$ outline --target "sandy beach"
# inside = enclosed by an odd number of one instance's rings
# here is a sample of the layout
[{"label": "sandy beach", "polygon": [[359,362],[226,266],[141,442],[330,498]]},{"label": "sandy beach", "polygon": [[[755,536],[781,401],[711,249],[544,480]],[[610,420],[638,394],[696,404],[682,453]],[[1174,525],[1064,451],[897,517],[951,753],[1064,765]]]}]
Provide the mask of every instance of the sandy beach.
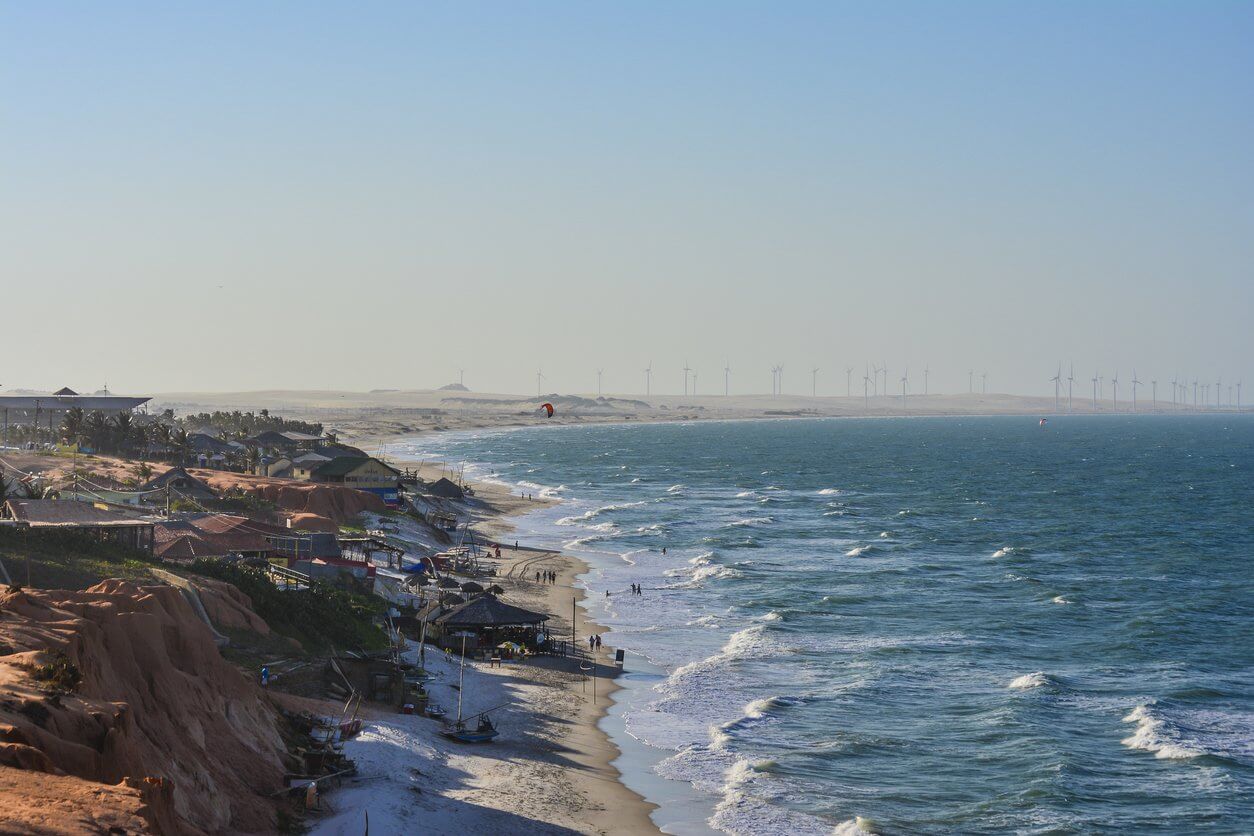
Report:
[{"label": "sandy beach", "polygon": [[[359,775],[326,798],[327,816],[312,822],[312,834],[360,834],[367,815],[376,832],[487,833],[639,834],[659,831],[648,815],[654,807],[622,784],[612,762],[620,753],[597,724],[605,714],[615,689],[612,651],[607,647],[597,656],[596,684],[581,672],[576,660],[544,657],[492,667],[482,662],[466,662],[464,698],[466,714],[500,705],[491,715],[502,734],[489,745],[456,744],[438,735],[442,724],[427,718],[373,711],[360,737],[346,744],[346,754],[357,762]],[[586,618],[578,604],[584,594],[575,581],[588,567],[574,556],[511,544],[509,517],[543,506],[548,501],[524,499],[495,484],[478,484],[474,501],[478,531],[506,543],[495,581],[505,589],[504,600],[555,616],[548,624],[554,637],[570,637],[572,611],[576,613],[575,636],[587,659],[587,637],[604,629]],[[458,658],[428,647],[424,666],[438,678],[427,687],[434,701],[454,714],[457,704]],[[536,571],[556,571],[556,584],[535,583]],[[417,661],[418,647],[412,642],[406,658]],[[428,464],[423,470],[439,472],[440,464]]]}]

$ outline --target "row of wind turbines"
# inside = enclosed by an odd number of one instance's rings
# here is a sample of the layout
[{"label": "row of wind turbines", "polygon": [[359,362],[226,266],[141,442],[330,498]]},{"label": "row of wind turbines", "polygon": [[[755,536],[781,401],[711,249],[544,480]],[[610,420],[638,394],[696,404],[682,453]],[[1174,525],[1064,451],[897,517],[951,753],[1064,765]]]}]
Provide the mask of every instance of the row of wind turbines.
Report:
[{"label": "row of wind turbines", "polygon": [[[1177,411],[1185,409],[1198,410],[1208,410],[1212,408],[1211,385],[1197,378],[1193,379],[1191,385],[1192,398],[1190,402],[1190,384],[1186,376],[1182,381],[1177,374],[1171,381],[1171,408]],[[1230,409],[1240,410],[1242,381],[1228,384],[1226,389],[1227,399],[1224,400],[1225,389],[1221,378],[1217,378],[1214,384],[1213,408],[1217,410]],[[1060,362],[1056,374],[1049,379],[1055,386],[1055,411],[1060,413],[1062,386],[1066,382],[1067,412],[1074,411],[1073,400],[1074,384],[1077,380],[1074,375],[1074,364],[1070,364],[1067,378],[1062,377],[1062,365]],[[1092,384],[1092,409],[1096,412],[1099,408],[1099,398],[1105,398],[1106,379],[1099,371],[1089,380]],[[1131,392],[1131,411],[1136,412],[1138,408],[1137,388],[1144,385],[1133,368],[1129,384]],[[1117,370],[1110,378],[1112,411],[1118,411],[1119,378]],[[1152,409],[1158,411],[1157,379],[1151,379],[1149,383],[1151,387]]]},{"label": "row of wind turbines", "polygon": [[[1197,378],[1190,381],[1177,375],[1172,377],[1170,406],[1174,410],[1241,409],[1242,380],[1225,385],[1220,377],[1212,385]],[[908,367],[895,382],[900,386],[891,388],[888,364],[867,363],[862,378],[864,403],[868,406],[872,397],[900,397],[904,405],[910,393],[910,377]],[[1106,387],[1109,382],[1111,411],[1119,411],[1119,376],[1117,371],[1108,379],[1098,371],[1092,378],[1091,411],[1099,411],[1106,396]],[[1067,376],[1062,376],[1063,364],[1059,363],[1056,374],[1048,379],[1055,385],[1055,412],[1061,412],[1065,386],[1066,412],[1075,411],[1075,383],[1074,364],[1070,364]],[[696,396],[698,392],[699,372],[685,361],[682,367],[684,397]],[[978,393],[987,395],[989,374],[969,369],[968,374],[968,394]],[[772,397],[783,395],[784,364],[778,363],[770,367]],[[1134,412],[1139,409],[1138,388],[1146,385],[1134,370],[1127,384],[1130,391],[1130,409]],[[651,396],[654,371],[651,360],[643,370],[646,397]],[[854,366],[845,366],[846,397],[853,397]],[[730,395],[731,366],[727,362],[722,369],[724,397]],[[1157,379],[1151,379],[1151,408],[1157,412],[1159,408]],[[809,370],[812,397],[817,397],[818,366]],[[922,395],[929,395],[930,367],[925,366],[922,375]],[[537,395],[543,395],[543,381],[547,379],[542,370],[536,370]],[[601,397],[604,369],[598,368],[596,372],[596,394]]]}]

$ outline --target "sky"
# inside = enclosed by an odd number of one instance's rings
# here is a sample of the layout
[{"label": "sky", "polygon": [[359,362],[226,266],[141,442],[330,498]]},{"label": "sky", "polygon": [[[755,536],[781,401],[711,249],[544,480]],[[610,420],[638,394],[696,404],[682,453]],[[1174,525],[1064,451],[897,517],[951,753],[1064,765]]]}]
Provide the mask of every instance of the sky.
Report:
[{"label": "sky", "polygon": [[969,370],[988,373],[989,391],[1052,395],[1055,368],[1074,362],[1077,376],[1254,377],[1254,3],[1096,2],[272,3],[0,2],[0,343],[0,387],[128,392],[432,388],[458,378],[477,391],[533,393],[540,368],[545,392],[594,392],[599,367],[606,392],[640,393],[651,362],[654,393],[681,391],[685,363],[698,371],[700,392],[719,389],[728,364],[734,393],[769,392],[773,364],[785,365],[785,390],[805,391],[817,366],[819,395],[845,393],[845,368],[887,363],[894,380],[908,368],[913,392],[928,366],[931,391],[966,391]]}]

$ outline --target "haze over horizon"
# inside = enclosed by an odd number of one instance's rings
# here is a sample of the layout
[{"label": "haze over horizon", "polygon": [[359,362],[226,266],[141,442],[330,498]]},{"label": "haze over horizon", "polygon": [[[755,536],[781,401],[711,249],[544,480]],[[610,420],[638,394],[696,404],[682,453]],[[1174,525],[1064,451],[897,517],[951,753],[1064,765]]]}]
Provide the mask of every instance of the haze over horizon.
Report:
[{"label": "haze over horizon", "polygon": [[472,391],[532,394],[542,367],[545,392],[595,392],[598,367],[607,393],[640,393],[651,360],[654,394],[680,393],[684,362],[698,370],[701,393],[721,393],[723,364],[731,363],[733,394],[770,392],[770,366],[784,363],[786,393],[809,393],[811,367],[820,367],[818,395],[844,395],[846,368],[886,362],[893,391],[906,366],[916,393],[929,365],[931,392],[966,392],[968,369],[989,372],[989,391],[1052,396],[1051,375],[1074,361],[1079,394],[1095,372],[1160,380],[1159,400],[1173,375],[1234,383],[1254,359],[1254,56],[1252,4],[793,4],[577,5],[228,4],[205,6],[4,3],[0,9],[4,184],[0,197],[5,352],[0,390],[109,387],[118,392],[435,388],[465,376]]}]

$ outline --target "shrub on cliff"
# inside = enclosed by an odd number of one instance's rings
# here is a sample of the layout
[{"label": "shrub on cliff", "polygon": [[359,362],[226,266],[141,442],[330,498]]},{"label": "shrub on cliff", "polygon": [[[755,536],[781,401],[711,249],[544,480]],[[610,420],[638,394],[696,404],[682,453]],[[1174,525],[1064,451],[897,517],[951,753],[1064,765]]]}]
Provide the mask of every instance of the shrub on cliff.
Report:
[{"label": "shrub on cliff", "polygon": [[374,623],[386,610],[386,602],[375,597],[355,594],[315,581],[306,589],[280,589],[274,586],[266,572],[261,569],[218,559],[201,559],[193,562],[192,572],[231,583],[251,599],[254,611],[275,631],[295,638],[308,649],[325,650],[334,647],[341,650],[353,648],[380,649],[387,646],[386,634]]}]

